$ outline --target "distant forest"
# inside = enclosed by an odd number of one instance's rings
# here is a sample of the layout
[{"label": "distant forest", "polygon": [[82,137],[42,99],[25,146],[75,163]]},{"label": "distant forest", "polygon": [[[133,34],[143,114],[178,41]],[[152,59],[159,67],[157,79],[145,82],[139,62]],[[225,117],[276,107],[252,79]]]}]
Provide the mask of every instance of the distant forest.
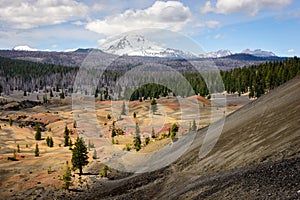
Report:
[{"label": "distant forest", "polygon": [[249,92],[249,97],[258,97],[267,92],[295,77],[300,74],[300,58],[295,57],[293,58],[289,58],[283,61],[279,61],[267,62],[263,64],[255,65],[247,67],[239,68],[232,69],[228,71],[221,71],[221,75],[224,83],[225,89],[228,93],[233,93],[238,92],[239,94]]},{"label": "distant forest", "polygon": [[[122,83],[118,83],[118,79],[124,75],[126,71],[111,69],[104,72],[92,92],[84,92],[87,94],[94,95],[101,100],[105,100],[110,99],[117,94],[118,98],[125,98],[133,100],[152,98],[158,98],[161,96],[173,95],[188,96],[196,94],[209,97],[209,92],[220,92],[225,89],[228,93],[237,93],[241,94],[249,92],[249,97],[258,97],[276,87],[282,84],[300,74],[300,59],[296,57],[292,58],[288,58],[283,61],[272,61],[247,67],[236,68],[226,71],[221,71],[221,75],[225,88],[221,87],[219,83],[213,83],[217,76],[216,72],[205,72],[204,77],[197,73],[186,70],[180,70],[182,74],[192,88],[188,89],[187,85],[175,80],[174,77],[169,77],[168,87],[159,84],[160,74],[158,74],[153,82],[144,85],[129,83],[135,87],[128,87],[125,79]],[[52,90],[57,92],[62,91],[73,92],[74,82],[80,67],[74,67],[32,62],[0,57],[0,94],[9,94],[14,90],[22,90],[30,93],[36,91],[42,91],[50,94]],[[204,80],[211,82],[208,88]],[[136,81],[144,82],[136,76]]]}]

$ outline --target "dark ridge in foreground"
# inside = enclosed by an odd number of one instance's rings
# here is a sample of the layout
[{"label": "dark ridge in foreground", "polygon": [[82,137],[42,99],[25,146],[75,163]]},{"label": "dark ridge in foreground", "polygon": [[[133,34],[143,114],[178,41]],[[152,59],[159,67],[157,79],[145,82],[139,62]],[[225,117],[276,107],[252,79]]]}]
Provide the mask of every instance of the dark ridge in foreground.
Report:
[{"label": "dark ridge in foreground", "polygon": [[[204,175],[194,176],[192,182],[188,182],[184,187],[170,187],[166,181],[166,176],[169,180],[173,175],[170,168],[151,173],[140,175],[127,180],[117,181],[113,181],[109,183],[98,182],[88,191],[83,194],[72,195],[70,199],[158,199],[220,199],[222,196],[222,199],[300,199],[300,195],[298,192],[300,185],[300,157],[276,162],[263,163],[243,168],[218,173],[211,175]],[[173,192],[165,193],[166,188]],[[181,185],[181,179],[178,179],[178,185]],[[186,175],[183,172],[182,176]]]}]

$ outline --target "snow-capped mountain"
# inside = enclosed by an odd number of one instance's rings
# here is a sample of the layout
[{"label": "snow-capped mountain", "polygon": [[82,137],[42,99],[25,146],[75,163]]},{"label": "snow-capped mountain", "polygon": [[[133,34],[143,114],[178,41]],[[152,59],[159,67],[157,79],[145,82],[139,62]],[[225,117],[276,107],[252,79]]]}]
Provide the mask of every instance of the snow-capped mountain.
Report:
[{"label": "snow-capped mountain", "polygon": [[224,57],[236,54],[247,54],[252,55],[258,57],[273,57],[277,56],[272,52],[266,51],[264,51],[260,49],[252,50],[248,49],[244,49],[241,53],[235,53],[234,51],[228,50],[219,50],[215,52],[210,52],[203,55],[200,55],[200,57],[207,58],[217,58]]},{"label": "snow-capped mountain", "polygon": [[186,52],[179,50],[168,48],[163,47],[151,41],[147,40],[144,36],[140,35],[126,35],[122,37],[122,38],[111,41],[102,45],[100,48],[104,52],[113,54],[118,55],[140,56],[159,57],[185,58],[188,59],[192,58],[196,58],[197,56],[189,52]]},{"label": "snow-capped mountain", "polygon": [[26,45],[20,45],[22,46],[17,46],[13,48],[13,50],[18,51],[37,51],[37,49],[32,48]]},{"label": "snow-capped mountain", "polygon": [[215,52],[210,52],[203,55],[200,57],[209,58],[217,58],[224,57],[235,54],[236,53],[230,50],[219,50]]},{"label": "snow-capped mountain", "polygon": [[242,53],[249,54],[254,56],[261,57],[270,57],[277,56],[272,52],[268,51],[264,51],[260,49],[253,50],[253,51],[249,49],[246,49],[241,52]]}]

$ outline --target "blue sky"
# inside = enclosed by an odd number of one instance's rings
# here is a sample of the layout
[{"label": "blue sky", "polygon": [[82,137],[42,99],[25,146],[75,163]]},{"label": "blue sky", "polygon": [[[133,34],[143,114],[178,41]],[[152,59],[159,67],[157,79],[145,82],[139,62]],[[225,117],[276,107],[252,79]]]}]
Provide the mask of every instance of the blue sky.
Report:
[{"label": "blue sky", "polygon": [[[271,51],[280,56],[300,56],[300,42],[299,38],[300,32],[300,1],[292,0],[205,0],[165,1],[143,0],[83,0],[79,1],[71,0],[13,0],[15,1],[5,0],[0,2],[0,49],[10,49],[19,45],[27,45],[35,49],[57,51],[72,49],[92,47],[99,47],[111,36],[138,29],[158,28],[164,30],[169,30],[182,35],[189,40],[197,44],[207,52],[227,49],[239,52],[247,48],[252,49],[261,49]],[[185,50],[192,46],[182,41],[178,47]],[[175,40],[164,41],[165,46],[172,46]]]}]

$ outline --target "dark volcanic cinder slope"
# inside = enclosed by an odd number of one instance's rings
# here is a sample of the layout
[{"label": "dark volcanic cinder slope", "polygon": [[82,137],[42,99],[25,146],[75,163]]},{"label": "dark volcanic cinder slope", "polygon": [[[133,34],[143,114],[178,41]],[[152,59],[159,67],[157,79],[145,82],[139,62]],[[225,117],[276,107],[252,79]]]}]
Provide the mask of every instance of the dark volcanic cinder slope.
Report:
[{"label": "dark volcanic cinder slope", "polygon": [[71,198],[110,199],[224,199],[300,199],[300,194],[296,191],[300,190],[300,84],[300,76],[239,110],[226,118],[226,122],[221,136],[213,150],[205,158],[199,159],[198,154],[206,130],[201,131],[188,152],[169,167],[154,172],[133,176],[122,180],[104,181],[96,182],[89,191],[72,196]]}]

